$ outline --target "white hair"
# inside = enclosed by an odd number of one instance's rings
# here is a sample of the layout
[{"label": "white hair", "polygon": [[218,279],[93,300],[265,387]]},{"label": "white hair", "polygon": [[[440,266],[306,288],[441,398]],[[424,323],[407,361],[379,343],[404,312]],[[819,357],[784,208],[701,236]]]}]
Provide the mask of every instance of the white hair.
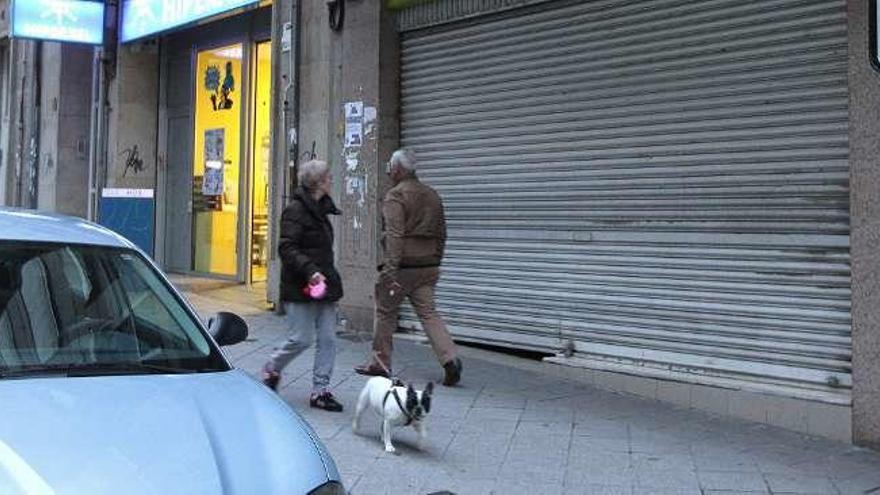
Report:
[{"label": "white hair", "polygon": [[417,160],[415,154],[411,149],[403,148],[394,152],[390,160],[392,168],[398,165],[407,171],[414,172],[417,170]]},{"label": "white hair", "polygon": [[310,160],[300,165],[297,176],[299,184],[308,190],[315,189],[318,185],[326,176],[329,172],[329,167],[326,162],[318,160]]}]

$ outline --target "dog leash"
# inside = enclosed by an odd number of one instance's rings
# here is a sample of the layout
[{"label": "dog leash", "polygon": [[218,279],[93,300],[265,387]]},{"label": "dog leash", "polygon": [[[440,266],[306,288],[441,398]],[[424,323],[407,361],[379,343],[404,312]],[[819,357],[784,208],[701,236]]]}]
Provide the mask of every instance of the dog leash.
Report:
[{"label": "dog leash", "polygon": [[[391,373],[390,369],[386,366],[380,357],[377,351],[371,349],[369,353],[372,359],[370,360],[378,364],[380,368],[384,371],[386,375],[392,382],[392,386],[404,386],[403,381]],[[355,336],[362,345],[368,342],[361,335],[361,331],[354,329]]]},{"label": "dog leash", "polygon": [[398,382],[403,383],[396,376],[392,376],[392,374],[385,364],[382,361],[379,355],[378,351],[372,351],[372,355],[375,361],[392,381],[393,382]]}]

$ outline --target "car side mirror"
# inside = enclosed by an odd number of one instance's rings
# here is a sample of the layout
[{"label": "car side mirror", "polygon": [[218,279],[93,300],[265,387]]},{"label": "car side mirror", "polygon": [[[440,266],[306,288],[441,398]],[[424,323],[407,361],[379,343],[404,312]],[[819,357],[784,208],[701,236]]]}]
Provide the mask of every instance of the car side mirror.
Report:
[{"label": "car side mirror", "polygon": [[211,334],[219,346],[231,346],[245,341],[248,335],[248,327],[246,322],[239,316],[235,314],[227,312],[220,312],[209,320],[208,326]]}]

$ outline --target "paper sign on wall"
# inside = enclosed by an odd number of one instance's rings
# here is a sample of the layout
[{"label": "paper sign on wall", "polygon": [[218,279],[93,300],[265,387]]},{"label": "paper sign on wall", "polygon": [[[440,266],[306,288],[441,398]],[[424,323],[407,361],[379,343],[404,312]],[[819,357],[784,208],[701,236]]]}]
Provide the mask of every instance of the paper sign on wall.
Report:
[{"label": "paper sign on wall", "polygon": [[344,147],[360,147],[363,143],[363,129],[364,105],[362,101],[357,102],[348,102],[344,104],[345,112],[345,138]]}]

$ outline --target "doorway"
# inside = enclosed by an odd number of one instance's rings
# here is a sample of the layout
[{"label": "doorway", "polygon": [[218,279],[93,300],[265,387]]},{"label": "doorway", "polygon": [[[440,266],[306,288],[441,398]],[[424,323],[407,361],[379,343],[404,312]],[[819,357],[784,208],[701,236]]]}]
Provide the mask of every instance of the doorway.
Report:
[{"label": "doorway", "polygon": [[271,171],[271,100],[272,93],[271,84],[271,56],[272,46],[270,41],[256,43],[256,62],[254,66],[254,101],[252,115],[252,147],[250,155],[252,159],[251,218],[250,247],[250,282],[266,282],[269,256],[269,179]]},{"label": "doorway", "polygon": [[270,177],[267,168],[271,168],[265,149],[271,139],[271,43],[261,43],[271,39],[272,8],[261,8],[163,36],[161,42],[160,135],[158,177],[159,211],[157,215],[157,260],[167,271],[194,276],[204,276],[243,283],[258,282],[266,277],[267,267],[268,213]]},{"label": "doorway", "polygon": [[239,199],[241,168],[242,80],[243,44],[198,51],[196,59],[193,166],[193,269],[197,272],[232,277],[238,275],[238,243]]}]

